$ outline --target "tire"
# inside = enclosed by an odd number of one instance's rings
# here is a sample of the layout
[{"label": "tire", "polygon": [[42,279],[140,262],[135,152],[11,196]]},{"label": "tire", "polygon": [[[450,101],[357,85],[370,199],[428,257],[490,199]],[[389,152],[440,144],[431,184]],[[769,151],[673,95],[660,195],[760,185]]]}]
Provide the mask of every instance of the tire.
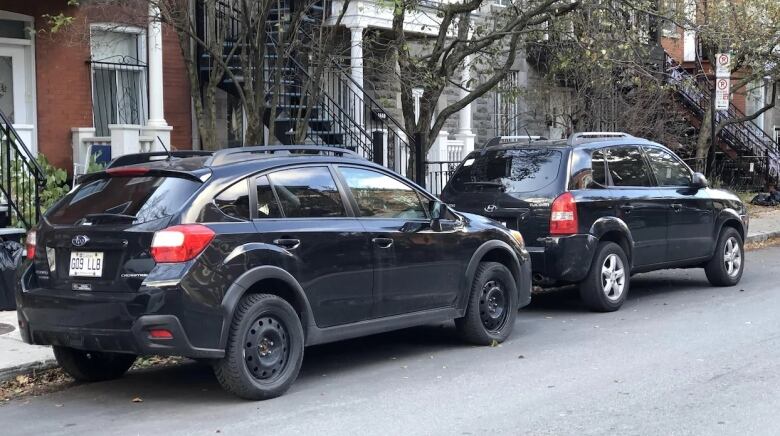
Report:
[{"label": "tire", "polygon": [[742,238],[737,230],[731,227],[724,227],[719,236],[713,257],[705,266],[706,277],[713,286],[735,286],[740,280],[744,270],[744,250]]},{"label": "tire", "polygon": [[614,242],[600,242],[597,247],[595,256],[590,269],[586,277],[579,285],[581,299],[590,310],[598,312],[610,312],[618,310],[626,300],[630,285],[630,265],[627,257],[622,247]]},{"label": "tire", "polygon": [[230,328],[225,357],[216,361],[213,366],[216,377],[224,389],[242,398],[250,400],[264,400],[280,396],[288,390],[297,377],[303,360],[304,337],[301,322],[293,307],[278,296],[266,294],[252,294],[243,297],[236,308]]},{"label": "tire", "polygon": [[502,264],[494,262],[481,262],[478,267],[475,274],[470,293],[465,315],[461,318],[455,320],[457,330],[462,339],[469,343],[477,345],[490,345],[503,342],[511,333],[517,316],[518,306],[518,293],[515,279],[507,267]]},{"label": "tire", "polygon": [[115,379],[120,377],[126,373],[136,360],[136,356],[129,354],[87,351],[79,350],[67,347],[57,346],[53,346],[53,352],[57,362],[62,369],[77,381],[84,382],[95,382]]}]

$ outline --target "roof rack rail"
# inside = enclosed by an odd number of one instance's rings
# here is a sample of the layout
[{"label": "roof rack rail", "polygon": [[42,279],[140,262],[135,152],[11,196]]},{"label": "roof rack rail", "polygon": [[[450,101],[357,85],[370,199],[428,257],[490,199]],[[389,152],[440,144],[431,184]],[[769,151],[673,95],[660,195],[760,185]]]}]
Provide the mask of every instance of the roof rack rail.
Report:
[{"label": "roof rack rail", "polygon": [[531,135],[533,136],[525,135],[506,135],[504,136],[497,136],[490,139],[484,144],[482,148],[484,148],[502,144],[519,143],[531,143],[535,141],[541,140],[545,140],[549,139],[543,136]]},{"label": "roof rack rail", "polygon": [[208,163],[211,166],[234,162],[245,159],[252,155],[276,154],[281,155],[314,155],[344,157],[359,158],[363,158],[353,151],[347,148],[334,147],[310,145],[282,145],[278,146],[251,146],[225,149],[214,152],[212,157]]},{"label": "roof rack rail", "polygon": [[119,156],[109,162],[106,168],[112,168],[139,164],[168,159],[169,157],[180,158],[184,158],[202,156],[210,156],[214,153],[210,151],[192,150],[174,150],[169,153],[165,151],[161,151],[140,153],[135,153]]},{"label": "roof rack rail", "polygon": [[568,145],[574,145],[594,141],[615,139],[628,138],[634,137],[632,135],[622,132],[579,132],[571,135],[568,139]]}]

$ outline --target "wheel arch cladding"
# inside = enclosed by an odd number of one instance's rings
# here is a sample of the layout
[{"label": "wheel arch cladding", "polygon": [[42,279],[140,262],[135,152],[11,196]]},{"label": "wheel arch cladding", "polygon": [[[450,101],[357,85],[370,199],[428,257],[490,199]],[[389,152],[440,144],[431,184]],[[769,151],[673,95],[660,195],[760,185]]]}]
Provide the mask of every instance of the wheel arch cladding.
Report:
[{"label": "wheel arch cladding", "polygon": [[251,269],[244,273],[231,285],[222,301],[223,321],[219,347],[225,349],[227,342],[229,329],[236,307],[243,296],[250,294],[264,293],[278,296],[289,303],[298,315],[304,332],[304,338],[307,337],[313,321],[310,305],[303,289],[294,277],[288,272],[276,266],[265,265]]},{"label": "wheel arch cladding", "polygon": [[593,235],[601,242],[613,242],[619,245],[624,251],[630,263],[632,262],[632,254],[634,242],[629,228],[625,222],[615,217],[604,217],[597,220],[592,226],[590,232]]},{"label": "wheel arch cladding", "polygon": [[[497,240],[492,240],[484,243],[474,252],[467,267],[465,278],[466,282],[464,287],[465,291],[461,297],[463,303],[457,306],[464,309],[479,263],[489,261],[501,263],[509,269],[514,278],[519,292],[523,292],[523,286],[521,286],[522,275],[522,271],[519,258],[512,248],[505,242]],[[521,301],[523,301],[522,296],[519,296]]]},{"label": "wheel arch cladding", "polygon": [[716,241],[724,228],[729,227],[735,228],[744,242],[746,237],[744,225],[736,211],[729,209],[725,209],[720,214],[718,218],[719,224],[715,229],[716,232],[713,236]]}]

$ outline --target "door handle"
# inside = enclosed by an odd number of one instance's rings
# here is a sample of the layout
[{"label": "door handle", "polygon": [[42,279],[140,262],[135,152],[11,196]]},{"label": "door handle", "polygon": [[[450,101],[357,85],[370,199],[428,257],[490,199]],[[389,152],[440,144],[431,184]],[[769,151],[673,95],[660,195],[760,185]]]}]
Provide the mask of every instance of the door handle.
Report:
[{"label": "door handle", "polygon": [[287,249],[293,249],[297,248],[300,244],[300,240],[296,239],[277,239],[272,242],[276,245]]},{"label": "door handle", "polygon": [[671,203],[671,208],[676,212],[680,212],[682,209],[682,204],[677,203],[673,203],[672,205]]},{"label": "door handle", "polygon": [[619,207],[621,210],[628,214],[629,213],[634,209],[634,206],[630,205],[623,205]]},{"label": "door handle", "polygon": [[374,244],[380,248],[389,248],[391,247],[393,243],[393,239],[389,238],[385,238],[379,237],[377,238],[373,238],[372,241]]}]

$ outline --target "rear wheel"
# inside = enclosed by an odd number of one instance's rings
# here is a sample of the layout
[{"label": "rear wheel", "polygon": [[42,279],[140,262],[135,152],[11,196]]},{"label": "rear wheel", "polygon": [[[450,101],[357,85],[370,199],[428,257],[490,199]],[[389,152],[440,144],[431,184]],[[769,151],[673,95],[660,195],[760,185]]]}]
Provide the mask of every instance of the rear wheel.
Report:
[{"label": "rear wheel", "polygon": [[481,262],[478,267],[475,275],[465,316],[456,320],[456,327],[461,337],[467,342],[479,345],[489,345],[502,342],[509,336],[514,326],[518,308],[518,294],[515,280],[510,271],[502,264],[494,262]]},{"label": "rear wheel", "polygon": [[731,227],[725,227],[719,236],[714,256],[705,266],[705,272],[708,279],[713,286],[731,286],[735,285],[740,281],[744,267],[744,254],[743,241],[738,231]]},{"label": "rear wheel", "polygon": [[600,242],[597,248],[595,257],[588,275],[580,284],[580,296],[584,303],[593,311],[604,312],[616,311],[622,306],[628,294],[630,278],[629,264],[626,254],[620,245],[612,242]]},{"label": "rear wheel", "polygon": [[284,300],[274,295],[264,294],[254,294],[243,297],[238,305],[231,325],[225,357],[214,363],[214,373],[224,389],[242,398],[253,400],[262,400],[276,397],[285,393],[296,379],[302,363],[304,339],[301,323],[294,309]]},{"label": "rear wheel", "polygon": [[77,381],[88,382],[94,382],[115,379],[121,377],[132,365],[136,359],[135,355],[115,353],[78,350],[73,348],[58,346],[53,346],[54,355],[60,367]]}]

